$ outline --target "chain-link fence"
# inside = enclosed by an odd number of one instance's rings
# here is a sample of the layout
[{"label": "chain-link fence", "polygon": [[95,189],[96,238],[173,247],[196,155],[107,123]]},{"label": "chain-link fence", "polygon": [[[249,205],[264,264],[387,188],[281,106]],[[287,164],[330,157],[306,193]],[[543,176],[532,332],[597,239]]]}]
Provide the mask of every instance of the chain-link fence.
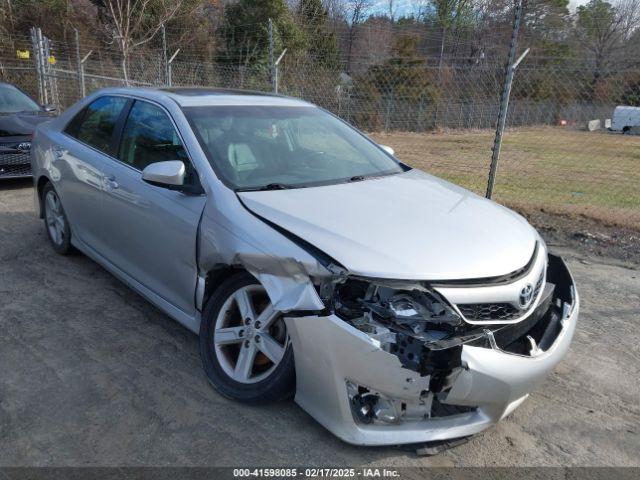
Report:
[{"label": "chain-link fence", "polygon": [[[619,69],[603,75],[586,64],[563,58],[537,58],[533,54],[520,65],[515,75],[507,118],[507,125],[493,198],[524,211],[542,208],[551,213],[581,214],[608,222],[640,228],[640,137],[607,130],[617,104],[640,105],[640,69]],[[354,69],[351,76],[339,69],[326,69],[312,58],[285,58],[278,67],[278,92],[311,101],[349,121],[395,149],[400,159],[484,195],[486,188],[499,101],[504,79],[505,61],[462,60],[443,66],[415,58],[392,58]],[[0,79],[16,84],[44,103],[54,103],[64,109],[95,89],[110,86],[209,86],[266,91],[274,90],[271,66],[258,64],[232,65],[204,60],[206,56],[178,52],[169,64],[171,52],[149,50],[130,54],[126,60],[111,46],[50,41],[35,29],[31,36],[3,41],[0,53]]]}]

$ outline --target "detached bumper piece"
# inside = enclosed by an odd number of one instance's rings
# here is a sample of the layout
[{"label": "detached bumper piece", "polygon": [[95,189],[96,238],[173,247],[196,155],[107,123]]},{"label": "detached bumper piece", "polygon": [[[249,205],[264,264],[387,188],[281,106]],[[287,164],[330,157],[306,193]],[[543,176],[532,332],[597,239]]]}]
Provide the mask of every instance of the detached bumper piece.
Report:
[{"label": "detached bumper piece", "polygon": [[0,143],[0,179],[5,178],[17,178],[28,177],[32,175],[30,156],[30,152],[21,150],[18,147],[15,143],[6,144]]},{"label": "detached bumper piece", "polygon": [[[473,325],[455,321],[444,298],[409,290],[407,286],[350,287],[353,300],[346,299],[344,288],[325,316],[306,316],[285,318],[292,339],[297,373],[296,402],[334,434],[351,444],[368,445],[420,444],[424,454],[436,453],[447,445],[426,443],[452,441],[478,433],[511,413],[562,359],[568,350],[578,316],[578,296],[568,268],[559,257],[549,255],[544,291],[533,313],[519,323]],[[359,303],[365,312],[360,318],[354,313]],[[381,298],[388,301],[373,305],[373,300]],[[419,314],[428,321],[416,323]],[[399,288],[409,293],[398,294]]]}]

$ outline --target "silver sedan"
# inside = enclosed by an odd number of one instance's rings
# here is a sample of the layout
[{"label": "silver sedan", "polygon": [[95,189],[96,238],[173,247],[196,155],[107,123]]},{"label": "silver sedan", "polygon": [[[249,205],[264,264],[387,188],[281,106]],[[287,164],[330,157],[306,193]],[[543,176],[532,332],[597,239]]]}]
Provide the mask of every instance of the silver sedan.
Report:
[{"label": "silver sedan", "polygon": [[209,89],[111,89],[99,91],[77,103],[58,118],[37,128],[32,151],[36,202],[54,250],[65,256],[77,248],[200,337],[200,351],[205,373],[218,393],[243,402],[264,403],[295,395],[296,402],[333,433],[350,443],[369,445],[413,443],[462,438],[481,431],[512,412],[567,352],[578,317],[578,296],[571,276],[561,258],[549,253],[538,233],[518,214],[463,189],[401,163],[388,147],[380,146],[338,118],[309,103],[284,97]]}]

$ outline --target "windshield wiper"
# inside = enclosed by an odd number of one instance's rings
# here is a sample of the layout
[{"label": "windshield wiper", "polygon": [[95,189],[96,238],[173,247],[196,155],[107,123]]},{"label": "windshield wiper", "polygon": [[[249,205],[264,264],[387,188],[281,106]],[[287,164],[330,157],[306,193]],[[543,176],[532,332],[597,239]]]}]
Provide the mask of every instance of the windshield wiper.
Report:
[{"label": "windshield wiper", "polygon": [[369,179],[375,178],[379,178],[383,177],[397,174],[402,172],[396,172],[382,171],[384,172],[370,173],[372,174],[363,175],[359,175],[353,176],[348,179],[348,182],[357,182]]},{"label": "windshield wiper", "polygon": [[42,112],[39,110],[23,110],[19,111],[7,112],[3,112],[1,113],[8,114],[18,115],[27,114],[36,114]]},{"label": "windshield wiper", "polygon": [[240,188],[235,191],[241,192],[254,191],[261,191],[278,190],[291,189],[296,187],[291,185],[280,183],[270,183],[270,184],[254,187]]}]

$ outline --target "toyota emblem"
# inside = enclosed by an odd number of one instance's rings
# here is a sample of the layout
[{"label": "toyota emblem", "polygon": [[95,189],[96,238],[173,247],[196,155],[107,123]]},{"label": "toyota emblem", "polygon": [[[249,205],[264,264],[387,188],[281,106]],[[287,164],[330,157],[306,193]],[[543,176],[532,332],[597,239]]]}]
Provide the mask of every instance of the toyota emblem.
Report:
[{"label": "toyota emblem", "polygon": [[530,284],[526,284],[521,290],[519,296],[519,303],[520,307],[524,309],[528,307],[531,303],[533,299],[533,286]]}]

